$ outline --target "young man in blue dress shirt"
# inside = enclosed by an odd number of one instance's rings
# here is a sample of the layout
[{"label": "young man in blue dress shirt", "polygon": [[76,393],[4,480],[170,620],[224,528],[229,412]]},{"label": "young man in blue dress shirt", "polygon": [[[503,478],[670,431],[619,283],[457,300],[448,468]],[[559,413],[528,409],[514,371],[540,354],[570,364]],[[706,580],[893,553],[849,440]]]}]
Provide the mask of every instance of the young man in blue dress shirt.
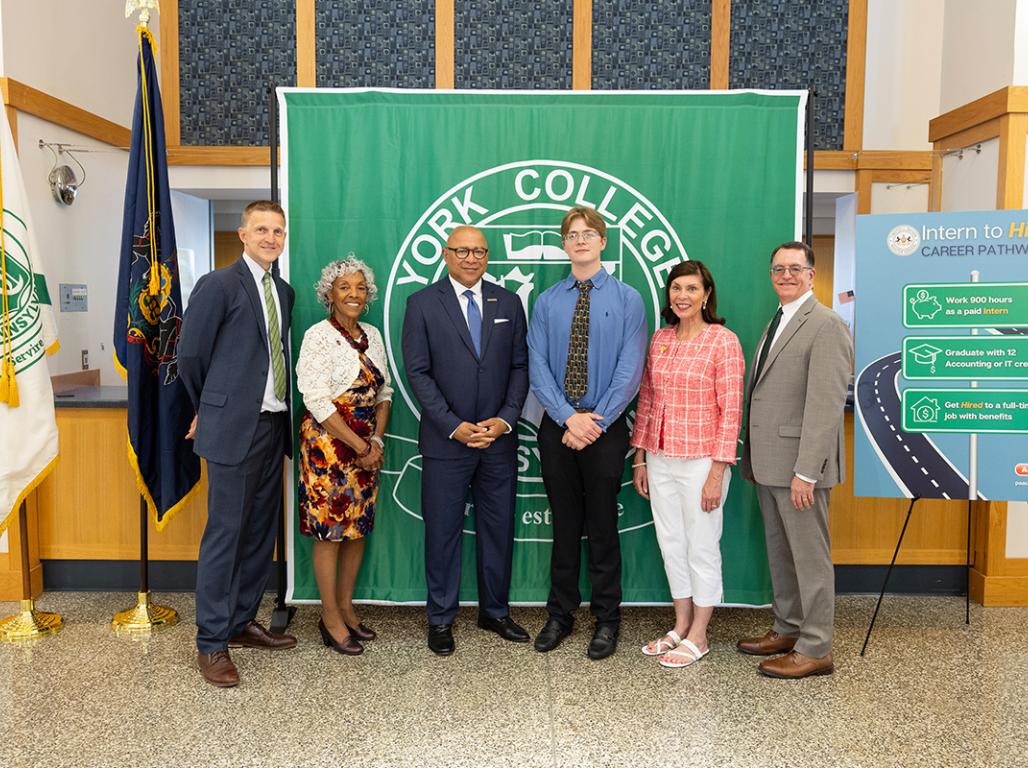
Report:
[{"label": "young man in blue dress shirt", "polygon": [[637,392],[644,368],[647,330],[642,299],[638,292],[607,273],[600,261],[606,242],[606,223],[593,208],[571,208],[561,223],[562,244],[571,264],[571,274],[542,293],[535,304],[528,332],[530,387],[546,411],[538,433],[543,478],[553,518],[553,542],[547,622],[534,642],[539,652],[554,650],[573,628],[573,613],[581,602],[579,581],[582,531],[588,536],[588,569],[592,587],[591,609],[597,625],[587,653],[592,660],[604,659],[616,650],[620,620],[621,562],[617,504],[629,442],[629,432],[624,411]]}]

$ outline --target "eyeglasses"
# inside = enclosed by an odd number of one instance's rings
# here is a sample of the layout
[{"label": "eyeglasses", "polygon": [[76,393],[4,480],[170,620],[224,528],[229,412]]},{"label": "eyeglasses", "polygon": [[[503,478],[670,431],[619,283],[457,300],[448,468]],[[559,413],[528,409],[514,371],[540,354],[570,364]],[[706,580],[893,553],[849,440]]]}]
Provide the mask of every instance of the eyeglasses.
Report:
[{"label": "eyeglasses", "polygon": [[570,232],[562,236],[564,241],[572,243],[576,242],[580,239],[584,242],[590,242],[600,237],[599,233],[594,230],[586,230],[580,233],[578,232]]},{"label": "eyeglasses", "polygon": [[810,266],[792,265],[785,266],[781,265],[775,265],[770,268],[770,272],[773,276],[778,277],[783,276],[786,272],[793,277],[799,277],[804,271],[812,269]]},{"label": "eyeglasses", "polygon": [[473,248],[461,247],[455,248],[446,246],[446,250],[453,252],[458,259],[462,261],[472,257],[477,260],[485,259],[488,253],[488,248]]}]

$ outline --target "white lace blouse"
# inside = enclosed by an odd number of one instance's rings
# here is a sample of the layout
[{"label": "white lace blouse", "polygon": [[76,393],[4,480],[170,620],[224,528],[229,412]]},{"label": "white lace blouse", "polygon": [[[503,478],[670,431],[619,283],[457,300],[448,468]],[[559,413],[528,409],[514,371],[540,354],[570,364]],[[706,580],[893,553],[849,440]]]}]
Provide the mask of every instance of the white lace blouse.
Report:
[{"label": "white lace blouse", "polygon": [[[305,332],[296,367],[297,385],[303,397],[304,404],[318,422],[322,422],[336,411],[334,400],[353,385],[360,372],[359,354],[327,319],[312,326]],[[384,383],[377,393],[376,402],[391,401],[393,391],[390,385],[389,369],[383,342],[378,329],[366,324],[360,325],[368,337],[368,348],[366,353],[384,377]]]}]

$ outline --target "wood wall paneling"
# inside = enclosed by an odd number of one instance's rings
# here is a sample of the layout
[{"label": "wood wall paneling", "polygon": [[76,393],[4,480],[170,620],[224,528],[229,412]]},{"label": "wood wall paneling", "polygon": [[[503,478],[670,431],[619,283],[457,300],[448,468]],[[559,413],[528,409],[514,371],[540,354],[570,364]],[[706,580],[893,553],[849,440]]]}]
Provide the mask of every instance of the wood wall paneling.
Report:
[{"label": "wood wall paneling", "polygon": [[455,55],[455,25],[454,0],[436,0],[435,9],[435,71],[436,89],[453,89],[455,81],[454,67]]},{"label": "wood wall paneling", "polygon": [[[139,499],[134,475],[126,457],[125,409],[82,409],[60,408],[56,412],[62,456],[50,476],[36,489],[39,517],[40,556],[44,559],[135,560],[139,555]],[[206,475],[204,471],[200,489],[159,535],[151,518],[149,534],[150,558],[154,560],[194,560],[197,555],[200,536],[206,520]]]},{"label": "wood wall paneling", "polygon": [[116,147],[127,148],[132,140],[130,130],[95,114],[11,78],[0,78],[6,105],[19,111],[27,113]]},{"label": "wood wall paneling", "polygon": [[159,15],[160,31],[160,49],[158,53],[160,68],[162,104],[165,123],[165,138],[167,147],[177,146],[181,143],[180,100],[179,24],[178,19],[178,0],[166,0],[161,6]]},{"label": "wood wall paneling", "polygon": [[859,151],[862,147],[866,58],[867,16],[867,0],[850,0],[849,5],[845,89],[843,149]]},{"label": "wood wall paneling", "polygon": [[996,205],[997,209],[1018,209],[1022,208],[1025,173],[1026,143],[1028,136],[1028,113],[1011,113],[1000,118],[999,151],[997,197]]},{"label": "wood wall paneling", "polygon": [[593,5],[592,0],[574,0],[573,5],[572,76],[572,89],[577,90],[590,90],[592,78],[592,27]]},{"label": "wood wall paneling", "polygon": [[712,0],[710,56],[710,88],[714,90],[729,89],[730,52],[731,0]]},{"label": "wood wall paneling", "polygon": [[315,0],[296,0],[296,5],[297,87],[316,87],[316,25]]},{"label": "wood wall paneling", "polygon": [[[0,601],[16,601],[23,599],[21,543],[23,532],[20,525],[20,514],[16,509],[7,528],[8,538],[8,553],[0,553]],[[26,500],[29,544],[29,559],[31,594],[32,598],[38,597],[43,591],[43,577],[39,554],[39,529],[35,493],[31,493]]]}]

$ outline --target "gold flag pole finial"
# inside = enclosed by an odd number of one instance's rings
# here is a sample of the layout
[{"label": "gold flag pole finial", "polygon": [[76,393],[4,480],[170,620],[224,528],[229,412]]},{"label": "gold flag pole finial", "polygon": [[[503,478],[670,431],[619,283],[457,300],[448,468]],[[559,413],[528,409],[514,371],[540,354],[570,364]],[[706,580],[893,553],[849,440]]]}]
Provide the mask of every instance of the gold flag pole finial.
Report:
[{"label": "gold flag pole finial", "polygon": [[130,18],[134,13],[139,12],[139,22],[140,26],[147,27],[149,23],[151,10],[155,11],[159,14],[159,5],[158,0],[126,0],[125,13],[125,18]]}]

